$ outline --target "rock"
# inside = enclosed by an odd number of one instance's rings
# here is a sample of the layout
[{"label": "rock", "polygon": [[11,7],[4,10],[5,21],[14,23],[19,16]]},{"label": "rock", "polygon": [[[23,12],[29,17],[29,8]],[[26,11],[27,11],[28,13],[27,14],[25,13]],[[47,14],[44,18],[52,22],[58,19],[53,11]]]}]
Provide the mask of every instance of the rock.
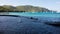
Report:
[{"label": "rock", "polygon": [[58,34],[56,33],[60,34],[60,28],[56,28],[45,24],[36,22],[31,22],[35,19],[32,18],[30,19],[23,17],[17,17],[13,16],[15,17],[11,16],[13,17],[9,16],[0,16],[0,22],[1,20],[0,27],[0,34]]},{"label": "rock", "polygon": [[30,19],[37,20],[38,20],[38,18],[30,17]]},{"label": "rock", "polygon": [[44,23],[50,25],[60,27],[60,22],[46,22]]}]

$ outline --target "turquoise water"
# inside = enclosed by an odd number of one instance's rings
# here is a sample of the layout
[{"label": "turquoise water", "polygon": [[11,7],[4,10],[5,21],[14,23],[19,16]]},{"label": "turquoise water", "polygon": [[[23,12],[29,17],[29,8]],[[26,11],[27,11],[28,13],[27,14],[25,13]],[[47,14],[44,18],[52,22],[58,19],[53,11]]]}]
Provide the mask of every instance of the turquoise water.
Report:
[{"label": "turquoise water", "polygon": [[60,17],[60,14],[58,13],[49,13],[37,12],[9,12],[9,15],[17,15],[24,16],[35,17]]},{"label": "turquoise water", "polygon": [[[45,24],[45,21],[49,21],[48,23],[54,23],[54,22],[50,22],[50,21],[60,21],[60,19],[59,18],[60,18],[60,14],[59,13],[41,13],[41,12],[34,12],[32,13],[32,12],[25,12],[25,13],[21,13],[21,12],[9,12],[9,15],[29,16],[29,17],[39,17],[39,18],[42,19],[37,22],[37,21],[34,21],[35,20],[23,19],[23,18],[19,18],[17,17],[17,18],[14,18],[14,17],[2,17],[1,15],[0,18],[1,20],[0,21],[4,21],[0,24],[1,25],[1,28],[0,29],[8,33],[9,33],[13,31],[15,33],[15,32],[18,32],[19,33],[19,32],[22,32],[23,33],[24,32],[24,33],[27,32],[27,28],[28,28],[28,33],[30,33],[30,32],[36,32],[36,33],[44,34],[45,33],[45,34],[60,34],[60,26],[59,27],[56,27],[51,25],[52,26]],[[49,18],[44,18],[44,17],[59,17],[59,18],[56,19],[56,18],[51,18],[49,19]],[[42,23],[39,22],[41,21]],[[42,18],[40,18],[41,16]],[[2,26],[4,26],[3,28]],[[7,30],[5,31],[5,29]],[[2,19],[2,18],[4,18]],[[3,20],[3,19],[5,19]],[[20,21],[22,21],[20,22]],[[26,22],[26,21],[28,21]],[[17,24],[19,24],[17,25]],[[7,26],[9,26],[7,27]],[[32,29],[32,28],[34,28]],[[32,26],[32,27],[31,27]],[[33,30],[33,31],[32,31]],[[8,32],[7,31],[8,31]]]}]

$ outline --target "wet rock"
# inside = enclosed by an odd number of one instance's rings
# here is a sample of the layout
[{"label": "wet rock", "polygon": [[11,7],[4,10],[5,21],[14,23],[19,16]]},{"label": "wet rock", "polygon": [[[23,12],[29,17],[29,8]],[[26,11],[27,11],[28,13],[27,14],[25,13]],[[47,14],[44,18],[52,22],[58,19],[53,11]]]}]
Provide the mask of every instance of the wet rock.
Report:
[{"label": "wet rock", "polygon": [[60,27],[60,22],[45,22],[45,24],[52,25],[53,26]]},{"label": "wet rock", "polygon": [[45,24],[44,23],[32,22],[34,19],[33,18],[29,19],[24,17],[14,17],[4,16],[0,16],[0,21],[3,23],[0,23],[0,33],[3,34],[58,34],[56,33],[60,34],[60,28],[56,28]]},{"label": "wet rock", "polygon": [[38,20],[38,18],[29,17],[31,18],[29,19]]}]

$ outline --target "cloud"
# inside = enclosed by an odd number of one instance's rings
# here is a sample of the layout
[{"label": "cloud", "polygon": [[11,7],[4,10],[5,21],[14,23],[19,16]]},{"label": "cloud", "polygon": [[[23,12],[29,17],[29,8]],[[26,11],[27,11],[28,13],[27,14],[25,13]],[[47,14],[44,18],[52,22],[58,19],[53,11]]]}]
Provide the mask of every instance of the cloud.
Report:
[{"label": "cloud", "polygon": [[60,2],[55,2],[58,4],[60,4]]},{"label": "cloud", "polygon": [[9,0],[0,0],[0,5],[11,5],[15,6],[19,4],[17,2],[19,1]]}]

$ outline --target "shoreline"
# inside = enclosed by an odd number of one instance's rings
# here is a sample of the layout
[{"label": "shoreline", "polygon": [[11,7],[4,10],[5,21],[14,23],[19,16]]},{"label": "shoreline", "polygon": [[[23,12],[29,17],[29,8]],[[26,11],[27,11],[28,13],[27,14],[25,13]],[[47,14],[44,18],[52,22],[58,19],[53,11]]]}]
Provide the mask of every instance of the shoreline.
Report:
[{"label": "shoreline", "polygon": [[[24,33],[32,33],[33,34],[33,33],[36,33],[37,34],[39,33],[39,34],[50,34],[51,33],[51,34],[57,34],[57,33],[60,33],[60,28],[59,27],[55,27],[55,26],[48,25],[43,22],[40,22],[41,20],[38,21],[38,20],[34,20],[34,18],[30,18],[30,17],[27,18],[27,17],[20,16],[20,17],[0,16],[0,19],[1,19],[0,21],[2,22],[0,23],[0,33],[1,31],[4,31],[5,34],[11,33],[9,34],[20,33],[20,34],[24,34]],[[3,27],[3,26],[5,26]],[[1,29],[1,28],[3,28]],[[11,28],[10,27],[11,27]],[[12,32],[13,31],[13,32]],[[28,32],[27,32],[28,31]],[[21,33],[20,32],[21,32]]]}]

